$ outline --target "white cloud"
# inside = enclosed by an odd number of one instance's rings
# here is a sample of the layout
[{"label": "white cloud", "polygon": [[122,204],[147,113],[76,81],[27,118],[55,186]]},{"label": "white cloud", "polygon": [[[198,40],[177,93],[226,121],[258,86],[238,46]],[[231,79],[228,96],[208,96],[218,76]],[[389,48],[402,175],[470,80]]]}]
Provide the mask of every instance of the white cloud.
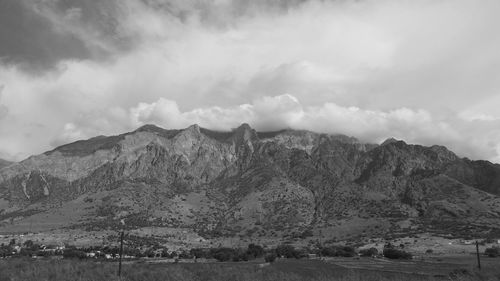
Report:
[{"label": "white cloud", "polygon": [[[163,0],[145,1],[127,0],[98,3],[93,1],[74,1],[75,5],[97,5],[105,20],[99,21],[89,15],[86,6],[56,10],[52,0],[41,2],[40,14],[50,19],[59,32],[72,34],[88,43],[91,50],[105,50],[112,54],[104,59],[72,60],[66,59],[59,62],[57,70],[27,74],[17,65],[0,64],[0,85],[4,85],[0,106],[0,157],[17,159],[46,150],[71,140],[103,134],[118,134],[150,122],[170,128],[180,128],[195,123],[214,129],[230,129],[244,122],[265,130],[287,127],[348,134],[369,141],[378,141],[391,136],[423,144],[445,144],[463,156],[498,160],[500,138],[497,107],[500,88],[500,37],[495,36],[499,24],[500,2],[493,0],[398,1],[394,0],[334,1],[295,1],[292,5],[285,1],[170,1],[167,6]],[[104,9],[109,5],[115,5],[112,10]]]},{"label": "white cloud", "polygon": [[[459,152],[464,156],[489,159],[499,161],[499,146],[496,140],[500,139],[500,132],[497,128],[500,122],[486,122],[479,120],[463,120],[459,115],[451,120],[441,120],[435,117],[428,111],[421,109],[400,108],[387,111],[373,110],[368,110],[356,107],[343,107],[331,102],[320,106],[306,106],[301,104],[297,98],[288,94],[272,97],[265,96],[255,100],[251,103],[227,108],[215,107],[199,108],[182,112],[174,101],[170,101],[162,98],[155,102],[149,104],[141,103],[129,110],[132,124],[136,126],[152,123],[168,128],[183,128],[195,123],[206,128],[218,130],[229,130],[245,122],[260,131],[278,130],[284,128],[303,129],[334,134],[339,133],[357,137],[366,142],[381,142],[387,138],[392,137],[405,140],[410,143],[417,143],[426,145],[441,144]],[[486,136],[483,132],[489,132]]]}]

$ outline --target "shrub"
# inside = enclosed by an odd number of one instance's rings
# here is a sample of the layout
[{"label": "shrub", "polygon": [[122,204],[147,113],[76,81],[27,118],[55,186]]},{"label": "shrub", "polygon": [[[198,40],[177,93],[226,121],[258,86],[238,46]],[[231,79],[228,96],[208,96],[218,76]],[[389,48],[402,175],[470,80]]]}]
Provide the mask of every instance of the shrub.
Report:
[{"label": "shrub", "polygon": [[31,240],[28,240],[23,243],[24,247],[28,248],[32,248],[34,244],[35,243]]},{"label": "shrub", "polygon": [[19,253],[22,256],[28,256],[30,257],[34,255],[35,253],[36,252],[31,249],[27,248],[22,248]]},{"label": "shrub", "polygon": [[0,257],[6,258],[4,257],[10,256],[12,255],[12,251],[10,247],[6,246],[2,246],[1,248],[0,246]]},{"label": "shrub", "polygon": [[374,247],[367,249],[363,249],[359,251],[360,255],[364,257],[373,257],[378,255],[378,250],[375,248]]},{"label": "shrub", "polygon": [[483,241],[486,243],[490,243],[488,244],[494,243],[498,240],[492,239],[494,238],[488,237],[490,238],[487,238]]},{"label": "shrub", "polygon": [[247,261],[252,257],[245,251],[241,251],[236,253],[235,253],[232,258],[232,261],[236,262],[243,261]]},{"label": "shrub", "polygon": [[52,253],[48,251],[39,251],[41,250],[37,251],[36,250],[35,255],[38,256],[47,257],[52,256]]},{"label": "shrub", "polygon": [[299,249],[301,250],[296,250],[295,255],[294,257],[298,259],[305,258],[309,257],[308,256],[308,250],[304,249]]},{"label": "shrub", "polygon": [[321,249],[321,255],[325,256],[329,256],[331,257],[336,256],[337,250],[336,252],[336,247],[325,247]]},{"label": "shrub", "polygon": [[276,249],[276,254],[281,257],[282,256],[287,258],[291,258],[298,257],[298,253],[293,246],[289,245],[279,245]]},{"label": "shrub", "polygon": [[179,258],[184,259],[192,259],[194,257],[191,253],[186,250],[183,251],[179,253]]},{"label": "shrub", "polygon": [[78,258],[82,259],[86,258],[86,253],[83,251],[71,248],[67,249],[66,248],[63,252],[63,257],[66,258]]},{"label": "shrub", "polygon": [[326,247],[321,249],[321,254],[324,256],[328,256],[332,257],[336,256],[347,257],[353,257],[357,254],[356,253],[354,248],[349,246],[329,246],[331,247]]},{"label": "shrub", "polygon": [[195,257],[198,258],[211,258],[210,253],[207,249],[199,248],[193,248],[190,250],[190,254]]},{"label": "shrub", "polygon": [[265,256],[265,261],[269,263],[273,263],[276,259],[277,257],[275,253],[270,253],[266,255]]},{"label": "shrub", "polygon": [[117,247],[110,247],[106,246],[102,248],[102,251],[106,254],[115,255],[119,254],[119,248]]},{"label": "shrub", "polygon": [[409,253],[402,250],[400,250],[393,248],[384,248],[383,253],[384,257],[391,259],[411,259],[412,257],[413,256]]},{"label": "shrub", "polygon": [[485,254],[488,255],[490,257],[498,257],[500,254],[500,248],[493,246],[495,247],[487,248],[486,247]]},{"label": "shrub", "polygon": [[216,249],[211,249],[211,256],[219,261],[228,261],[232,259],[235,255],[236,254],[234,249],[228,248],[214,248]]},{"label": "shrub", "polygon": [[155,257],[155,253],[153,249],[149,248],[150,249],[145,250],[144,255],[145,256],[149,258],[153,258]]},{"label": "shrub", "polygon": [[352,257],[356,256],[356,253],[354,248],[349,246],[345,246],[340,248],[337,250],[337,256],[346,257]]},{"label": "shrub", "polygon": [[249,244],[248,247],[247,251],[248,255],[254,258],[262,257],[264,254],[264,250],[262,246],[253,244]]}]

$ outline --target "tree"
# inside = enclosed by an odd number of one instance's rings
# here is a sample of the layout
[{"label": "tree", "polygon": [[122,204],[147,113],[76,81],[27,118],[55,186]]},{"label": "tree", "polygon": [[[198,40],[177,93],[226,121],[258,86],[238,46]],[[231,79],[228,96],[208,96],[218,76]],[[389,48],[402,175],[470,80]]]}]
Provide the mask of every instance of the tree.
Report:
[{"label": "tree", "polygon": [[163,258],[171,258],[171,257],[167,250],[163,250],[165,251],[162,251],[161,256]]},{"label": "tree", "polygon": [[332,247],[325,247],[321,249],[321,255],[324,256],[328,256],[332,257],[337,255],[337,252],[336,247],[330,246]]},{"label": "tree", "polygon": [[331,256],[352,257],[356,255],[355,249],[353,247],[349,246],[328,246],[330,247],[325,247],[321,249],[321,254],[324,256]]},{"label": "tree", "polygon": [[210,256],[210,254],[208,250],[207,249],[199,248],[193,248],[190,250],[190,254],[196,258],[209,258]]},{"label": "tree", "polygon": [[374,257],[378,255],[378,250],[375,248],[374,247],[367,249],[363,249],[359,251],[360,255],[364,257]]},{"label": "tree", "polygon": [[276,259],[276,255],[273,251],[272,253],[269,253],[265,255],[265,261],[269,263],[273,263]]},{"label": "tree", "polygon": [[22,248],[19,253],[22,256],[27,256],[31,257],[31,256],[35,255],[35,251],[34,251],[30,248]]},{"label": "tree", "polygon": [[83,251],[73,248],[68,248],[63,251],[63,257],[66,258],[77,258],[82,259],[86,258],[86,253]]},{"label": "tree", "polygon": [[5,246],[1,246],[3,247],[0,247],[0,257],[3,257],[4,258],[11,255],[12,251],[11,253],[10,247]]},{"label": "tree", "polygon": [[485,253],[487,255],[490,257],[496,257],[500,256],[500,248],[498,247],[492,247],[490,248],[486,248]]},{"label": "tree", "polygon": [[155,253],[153,249],[152,248],[148,248],[144,253],[145,256],[150,258],[154,258],[155,257]]},{"label": "tree", "polygon": [[211,256],[219,261],[228,261],[232,259],[235,254],[236,254],[234,249],[221,247],[222,248],[216,248],[211,250]]},{"label": "tree", "polygon": [[391,248],[386,247],[385,249],[384,247],[383,253],[384,257],[391,259],[411,259],[412,257],[413,256],[409,253],[399,249]]},{"label": "tree", "polygon": [[235,252],[232,258],[233,261],[236,262],[243,261],[247,261],[251,258],[253,258],[253,257],[249,255],[247,251],[243,251],[241,250],[236,252]]},{"label": "tree", "polygon": [[354,248],[350,246],[345,246],[338,248],[337,252],[337,256],[346,257],[352,257],[356,256],[356,253]]},{"label": "tree", "polygon": [[292,258],[297,257],[298,255],[298,253],[293,246],[289,245],[279,245],[276,249],[276,254],[281,257]]},{"label": "tree", "polygon": [[253,244],[253,243],[248,245],[247,254],[252,257],[254,258],[258,258],[263,256],[264,254],[264,250],[262,246],[258,245]]},{"label": "tree", "polygon": [[183,250],[180,254],[179,252],[179,258],[184,259],[192,259],[194,256],[188,251],[187,250]]},{"label": "tree", "polygon": [[25,248],[28,248],[33,249],[34,247],[34,242],[32,240],[28,240],[23,243],[23,244]]}]

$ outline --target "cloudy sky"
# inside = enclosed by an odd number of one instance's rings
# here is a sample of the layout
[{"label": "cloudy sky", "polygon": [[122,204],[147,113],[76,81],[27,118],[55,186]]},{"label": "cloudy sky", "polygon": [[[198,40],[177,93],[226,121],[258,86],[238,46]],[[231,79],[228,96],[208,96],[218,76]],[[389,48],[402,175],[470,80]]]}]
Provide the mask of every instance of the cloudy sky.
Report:
[{"label": "cloudy sky", "polygon": [[500,162],[500,16],[500,0],[340,0],[324,1],[244,0],[238,1],[212,0],[0,0],[0,158],[18,160],[75,140],[130,131],[149,122],[167,128],[182,128],[195,123],[210,129],[228,130],[246,122],[258,130],[272,130],[284,128],[306,129],[319,132],[347,134],[369,142],[380,142],[389,137],[403,139],[410,143],[445,145],[461,156]]}]

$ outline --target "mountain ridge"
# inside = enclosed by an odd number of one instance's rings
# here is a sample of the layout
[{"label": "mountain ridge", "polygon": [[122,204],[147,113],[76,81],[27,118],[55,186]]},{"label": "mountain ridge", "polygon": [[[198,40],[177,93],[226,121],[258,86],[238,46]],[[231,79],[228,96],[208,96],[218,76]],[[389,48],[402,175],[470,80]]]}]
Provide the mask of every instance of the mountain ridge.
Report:
[{"label": "mountain ridge", "polygon": [[[485,235],[492,231],[491,224],[500,222],[500,165],[484,161],[474,161],[459,157],[443,146],[426,146],[408,144],[403,141],[389,140],[380,145],[363,143],[351,137],[285,129],[273,132],[257,132],[246,123],[228,132],[213,131],[193,125],[185,129],[168,130],[152,125],[145,125],[131,132],[109,137],[100,136],[67,144],[0,170],[0,231],[12,229],[16,218],[20,223],[34,216],[55,217],[59,210],[71,205],[75,213],[68,218],[61,218],[50,230],[70,227],[94,230],[118,227],[119,220],[125,219],[129,228],[139,228],[148,226],[186,228],[206,237],[227,237],[234,236],[279,239],[288,233],[310,230],[316,235],[320,229],[326,233],[344,233],[348,236],[377,235],[401,231],[425,231],[446,232],[437,222],[456,222],[455,227],[462,231]],[[472,221],[477,225],[472,229],[467,228]]]},{"label": "mountain ridge", "polygon": [[0,169],[5,168],[3,167],[11,166],[9,165],[13,164],[13,162],[2,159],[0,159]]}]

